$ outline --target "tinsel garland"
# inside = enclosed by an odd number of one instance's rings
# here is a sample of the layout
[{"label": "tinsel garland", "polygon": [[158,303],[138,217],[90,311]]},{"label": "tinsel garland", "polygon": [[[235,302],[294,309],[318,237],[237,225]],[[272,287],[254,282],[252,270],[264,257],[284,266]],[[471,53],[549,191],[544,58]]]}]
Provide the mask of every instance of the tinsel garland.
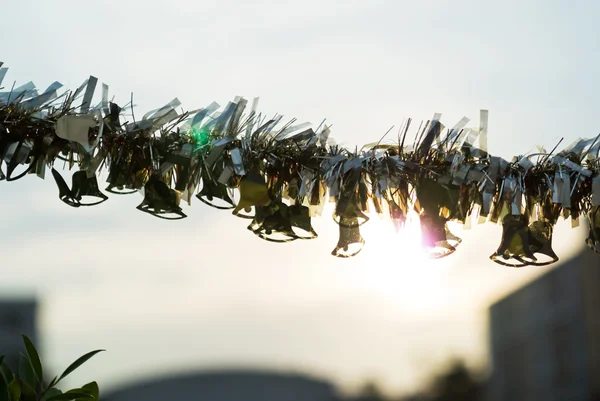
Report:
[{"label": "tinsel garland", "polygon": [[[355,256],[365,245],[359,227],[369,219],[366,213],[371,209],[387,217],[401,230],[409,214],[416,213],[420,222],[424,252],[435,258],[452,254],[461,240],[448,230],[448,221],[468,222],[472,219],[503,224],[501,245],[489,258],[506,266],[546,265],[559,260],[551,247],[553,228],[559,217],[571,218],[575,226],[583,215],[589,223],[588,247],[600,253],[600,138],[580,140],[563,150],[516,156],[510,162],[487,152],[487,111],[481,110],[479,128],[466,128],[467,118],[447,130],[437,115],[420,125],[413,140],[411,119],[406,120],[393,143],[378,141],[353,150],[334,145],[326,123],[314,129],[293,120],[283,124],[281,115],[269,118],[256,112],[256,99],[247,113],[247,101],[239,96],[221,110],[217,103],[189,112],[177,112],[180,103],[177,99],[136,119],[131,101],[124,109],[108,99],[108,85],[102,85],[101,102],[92,104],[98,80],[92,76],[77,89],[59,94],[62,85],[56,82],[40,94],[31,83],[0,93],[0,180],[13,181],[33,173],[44,179],[46,168],[50,168],[59,189],[60,200],[72,207],[97,205],[109,199],[99,188],[97,173],[102,169],[108,170],[106,193],[127,194],[143,191],[144,199],[137,209],[163,219],[185,219],[180,201],[190,203],[194,197],[218,209],[231,209],[234,215],[253,220],[248,228],[260,238],[277,243],[317,237],[310,218],[321,214],[326,202],[335,202],[334,221],[339,225],[340,239],[332,254],[339,257]],[[54,167],[59,160],[75,171],[71,187]],[[0,86],[8,69],[0,67]],[[130,122],[124,112],[131,109]]]}]

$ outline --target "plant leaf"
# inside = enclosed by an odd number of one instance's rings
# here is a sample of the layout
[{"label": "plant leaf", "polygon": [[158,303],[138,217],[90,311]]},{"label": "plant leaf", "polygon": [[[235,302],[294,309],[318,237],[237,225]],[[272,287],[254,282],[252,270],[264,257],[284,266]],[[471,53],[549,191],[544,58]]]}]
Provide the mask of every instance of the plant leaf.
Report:
[{"label": "plant leaf", "polygon": [[19,382],[21,390],[21,400],[24,401],[36,401],[37,397],[35,390],[27,383],[20,379],[19,378]]},{"label": "plant leaf", "polygon": [[14,379],[14,375],[11,370],[9,366],[6,362],[3,362],[0,366],[0,375],[2,375],[7,386]]},{"label": "plant leaf", "polygon": [[62,394],[62,391],[56,388],[51,388],[47,390],[46,394],[42,397],[40,401],[46,401],[50,398],[55,396],[58,395]]},{"label": "plant leaf", "polygon": [[40,358],[36,349],[34,345],[26,335],[22,335],[25,344],[27,355],[33,368],[39,382],[43,384],[43,370]]},{"label": "plant leaf", "polygon": [[20,379],[27,383],[31,387],[35,388],[35,373],[31,364],[28,357],[22,354],[21,355],[19,361],[19,373]]},{"label": "plant leaf", "polygon": [[97,350],[90,352],[82,356],[70,365],[63,373],[59,378],[55,384],[59,382],[60,381],[79,367],[96,354],[104,351],[106,350]]},{"label": "plant leaf", "polygon": [[91,395],[85,392],[81,391],[77,392],[73,390],[68,391],[70,392],[55,395],[46,399],[46,401],[71,401],[77,399],[92,399]]},{"label": "plant leaf", "polygon": [[94,399],[98,400],[99,398],[99,388],[98,384],[94,381],[93,381],[82,386],[82,390],[84,390],[88,392],[92,395]]},{"label": "plant leaf", "polygon": [[56,383],[58,379],[58,376],[55,376],[49,384],[48,383],[47,389],[50,388],[52,388]]},{"label": "plant leaf", "polygon": [[7,385],[7,383],[2,372],[1,368],[5,357],[4,355],[0,355],[0,401],[4,401],[8,400]]},{"label": "plant leaf", "polygon": [[0,374],[0,401],[9,401],[8,389],[8,385],[3,378],[2,374],[1,376]]},{"label": "plant leaf", "polygon": [[17,379],[13,379],[9,385],[8,386],[8,394],[11,401],[18,401],[20,400],[21,390],[19,382]]},{"label": "plant leaf", "polygon": [[68,390],[65,394],[75,395],[74,399],[78,401],[83,400],[91,400],[95,399],[93,395],[89,390],[82,387],[83,388],[79,388]]}]

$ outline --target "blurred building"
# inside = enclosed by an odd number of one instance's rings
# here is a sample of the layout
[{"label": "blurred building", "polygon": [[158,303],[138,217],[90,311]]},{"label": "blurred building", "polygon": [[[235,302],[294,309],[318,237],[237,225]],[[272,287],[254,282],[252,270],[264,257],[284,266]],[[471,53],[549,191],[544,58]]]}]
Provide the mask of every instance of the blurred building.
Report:
[{"label": "blurred building", "polygon": [[490,309],[490,329],[492,374],[488,395],[489,401],[600,401],[600,257],[587,249],[579,255],[564,263],[492,305]]},{"label": "blurred building", "polygon": [[102,396],[103,401],[154,401],[177,400],[240,401],[338,401],[339,399],[333,386],[327,382],[303,376],[267,372],[247,371],[227,371],[219,372],[181,375],[173,377],[156,379],[131,385],[121,389]]},{"label": "blurred building", "polygon": [[21,334],[27,335],[37,347],[38,341],[38,336],[36,320],[36,316],[38,303],[34,300],[0,299],[0,355],[5,355],[5,360],[13,369],[18,367],[18,362],[20,353],[25,351]]}]

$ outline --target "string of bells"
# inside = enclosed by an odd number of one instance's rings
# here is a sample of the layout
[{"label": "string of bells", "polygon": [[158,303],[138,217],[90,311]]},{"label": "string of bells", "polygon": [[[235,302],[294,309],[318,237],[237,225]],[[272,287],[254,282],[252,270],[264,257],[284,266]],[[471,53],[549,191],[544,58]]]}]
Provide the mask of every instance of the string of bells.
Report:
[{"label": "string of bells", "polygon": [[[321,214],[328,200],[335,203],[333,219],[339,226],[339,239],[331,255],[344,258],[358,255],[366,243],[359,229],[370,220],[367,214],[372,210],[390,219],[397,229],[402,229],[409,213],[416,213],[420,221],[423,251],[433,258],[441,258],[453,254],[462,241],[448,229],[448,222],[464,223],[473,218],[502,224],[503,229],[500,246],[489,258],[496,263],[513,267],[548,265],[560,260],[552,248],[553,229],[560,216],[578,222],[581,216],[589,222],[589,234],[585,244],[600,254],[600,138],[579,141],[561,152],[540,152],[536,164],[530,161],[532,155],[515,157],[510,163],[487,152],[487,111],[481,111],[479,129],[465,129],[465,119],[446,132],[437,115],[417,129],[415,145],[405,145],[411,119],[400,130],[397,143],[375,143],[354,152],[335,145],[329,137],[329,127],[323,123],[315,130],[291,121],[281,126],[281,116],[267,117],[252,110],[245,114],[247,100],[238,97],[221,111],[216,103],[192,112],[179,113],[177,99],[133,122],[126,121],[125,109],[108,100],[108,87],[104,85],[101,103],[91,107],[97,79],[91,76],[75,91],[57,95],[61,84],[55,83],[40,94],[29,84],[0,94],[0,181],[12,182],[32,174],[44,178],[46,169],[50,168],[62,202],[74,208],[103,204],[109,197],[99,188],[98,171],[109,170],[105,192],[115,195],[126,195],[142,191],[144,197],[137,209],[160,219],[179,220],[187,217],[180,205],[182,201],[189,203],[193,197],[216,209],[231,210],[232,215],[251,220],[248,229],[259,238],[276,244],[318,238],[310,219]],[[73,170],[70,187],[55,167],[61,161]]]}]

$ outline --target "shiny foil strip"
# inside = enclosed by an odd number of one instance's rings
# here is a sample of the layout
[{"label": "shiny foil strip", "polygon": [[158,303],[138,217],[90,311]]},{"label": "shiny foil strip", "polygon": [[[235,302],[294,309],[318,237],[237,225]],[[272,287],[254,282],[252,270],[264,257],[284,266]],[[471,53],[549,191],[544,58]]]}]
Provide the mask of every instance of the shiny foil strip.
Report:
[{"label": "shiny foil strip", "polygon": [[[408,221],[420,222],[424,253],[437,259],[454,253],[462,240],[451,232],[447,223],[454,222],[470,227],[471,218],[503,224],[502,244],[490,259],[498,263],[517,267],[549,264],[558,260],[551,247],[553,228],[560,216],[571,219],[574,225],[584,216],[590,223],[589,246],[597,251],[599,242],[598,219],[600,203],[600,137],[580,139],[563,149],[554,149],[549,153],[539,145],[539,153],[520,155],[507,161],[488,152],[488,110],[480,110],[478,126],[468,127],[470,120],[465,116],[447,130],[439,113],[419,125],[407,119],[395,139],[385,136],[362,147],[347,148],[337,145],[325,120],[313,129],[310,124],[258,112],[258,98],[250,102],[238,96],[221,108],[217,102],[186,112],[177,98],[144,114],[133,110],[133,97],[122,107],[110,100],[110,88],[92,75],[72,92],[57,81],[41,91],[31,82],[0,92],[0,186],[32,174],[44,179],[49,168],[58,190],[59,200],[71,207],[101,205],[112,196],[140,192],[145,196],[137,209],[160,219],[176,220],[188,217],[180,206],[182,198],[188,204],[195,198],[216,209],[232,210],[233,215],[251,220],[252,238],[284,243],[317,237],[310,218],[324,214],[326,204],[333,203],[333,220],[340,226],[340,238],[332,254],[338,257],[358,256],[368,241],[360,231],[372,212],[390,221],[398,231],[406,228]],[[57,169],[62,165],[73,171],[69,183]],[[0,68],[0,83],[6,80],[8,68]],[[105,184],[98,178],[107,175]]]}]

